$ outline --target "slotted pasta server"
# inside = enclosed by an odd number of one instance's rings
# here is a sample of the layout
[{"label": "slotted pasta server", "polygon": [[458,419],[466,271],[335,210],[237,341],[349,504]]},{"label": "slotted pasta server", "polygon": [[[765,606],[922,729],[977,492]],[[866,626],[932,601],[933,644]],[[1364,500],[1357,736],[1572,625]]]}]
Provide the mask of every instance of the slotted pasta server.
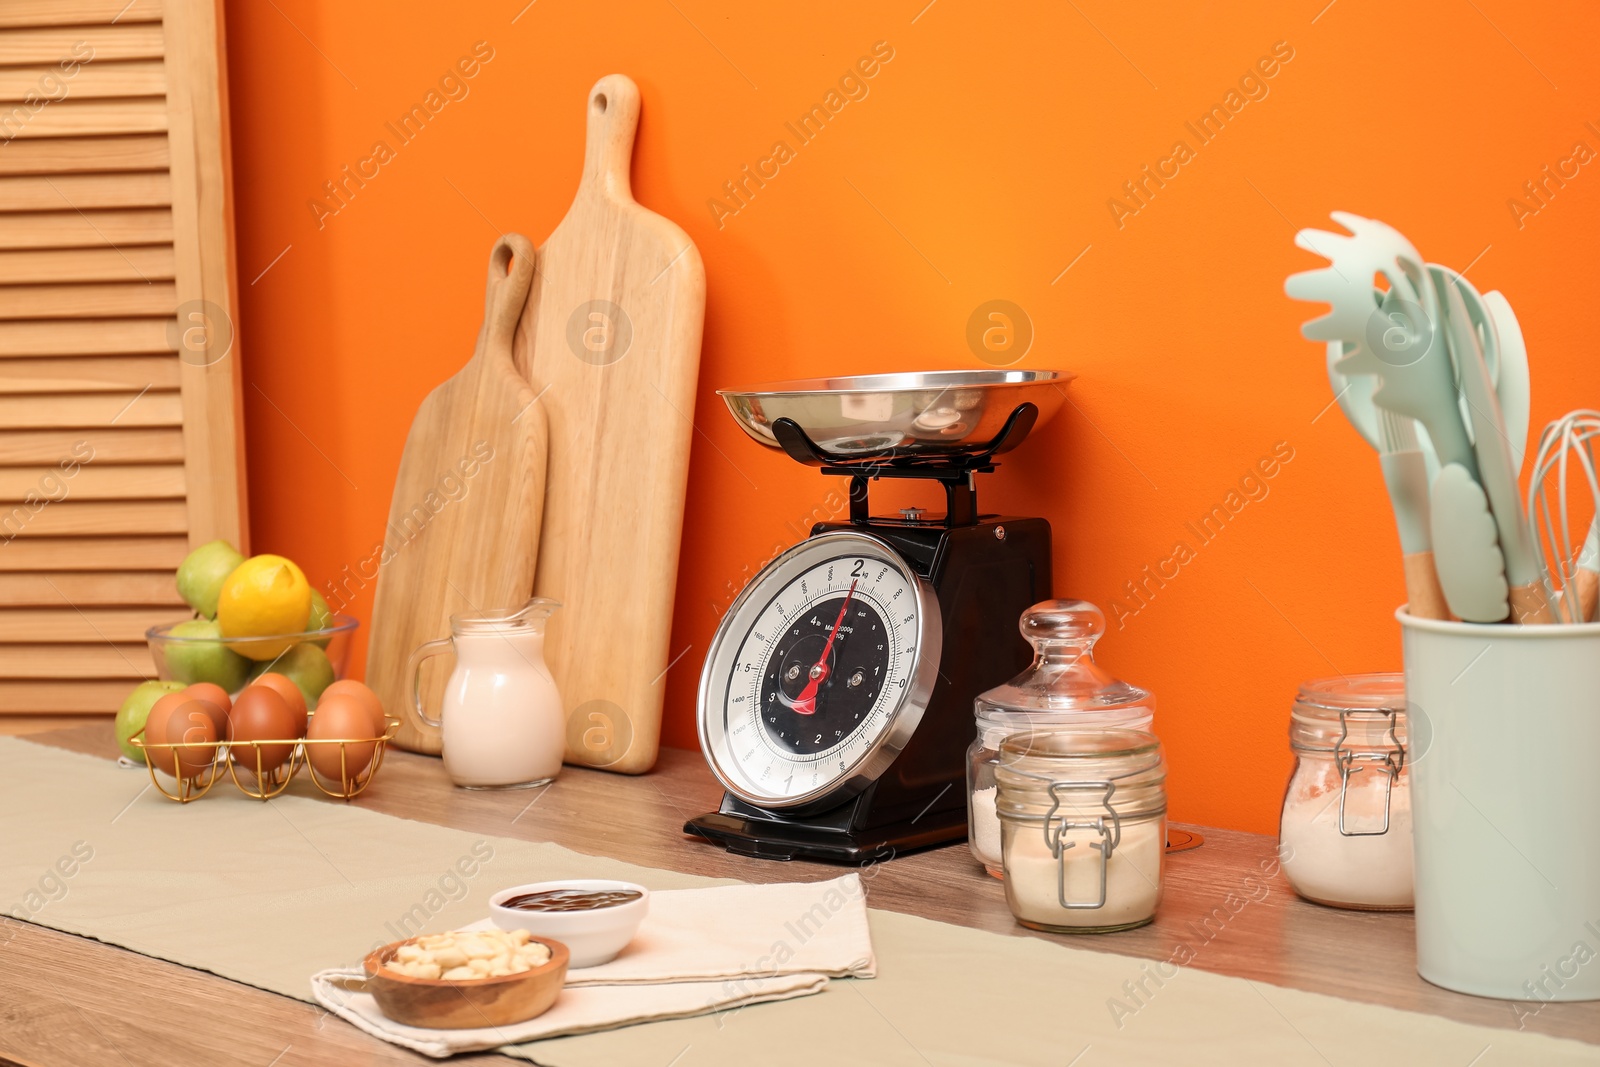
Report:
[{"label": "slotted pasta server", "polygon": [[1423,300],[1417,284],[1427,278],[1420,273],[1421,256],[1404,236],[1386,224],[1344,212],[1334,212],[1331,217],[1351,231],[1349,235],[1309,228],[1296,232],[1295,245],[1331,261],[1329,266],[1291,275],[1284,286],[1291,298],[1331,304],[1328,314],[1303,324],[1302,334],[1310,340],[1345,340],[1364,348],[1384,294],[1371,284],[1380,275],[1394,293],[1416,305]]},{"label": "slotted pasta server", "polygon": [[[1414,418],[1425,427],[1441,464],[1456,462],[1477,478],[1477,462],[1459,409],[1454,371],[1440,321],[1438,299],[1421,257],[1403,236],[1384,223],[1337,211],[1331,216],[1351,231],[1350,235],[1305,229],[1296,236],[1297,245],[1330,259],[1330,266],[1292,275],[1284,287],[1292,298],[1330,303],[1330,313],[1305,323],[1301,331],[1308,339],[1353,343],[1335,367],[1343,376],[1371,375],[1379,382],[1371,397],[1374,403],[1399,415]],[[1372,281],[1379,274],[1390,283],[1390,299],[1380,304],[1374,297]]]}]

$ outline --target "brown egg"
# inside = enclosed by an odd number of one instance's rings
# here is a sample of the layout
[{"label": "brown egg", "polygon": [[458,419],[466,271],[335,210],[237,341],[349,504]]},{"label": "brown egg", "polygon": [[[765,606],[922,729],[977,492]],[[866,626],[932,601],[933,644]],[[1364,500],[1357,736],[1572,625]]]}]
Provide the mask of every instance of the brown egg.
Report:
[{"label": "brown egg", "polygon": [[263,686],[268,688],[279,695],[294,716],[295,726],[291,736],[298,738],[304,737],[307,726],[308,716],[307,705],[304,694],[296,684],[287,676],[274,672],[265,672],[250,683],[250,687]]},{"label": "brown egg", "polygon": [[225,713],[231,709],[231,698],[227,691],[219,685],[208,682],[191,683],[183,692],[193,698],[205,700],[219,707]]},{"label": "brown egg", "polygon": [[[175,715],[198,712],[204,714],[213,726],[216,740],[220,741],[226,736],[227,726],[227,715],[222,709],[207,699],[196,697],[190,697],[181,705]],[[168,721],[168,737],[172,739],[173,724],[179,720],[175,718]]]},{"label": "brown egg", "polygon": [[[143,733],[143,740],[146,746],[160,746],[168,743],[167,724],[169,718],[186,700],[183,691],[163,695],[151,707]],[[147,749],[149,759],[158,769],[170,774],[174,772],[173,750],[157,747]],[[174,742],[182,738],[173,738]]]},{"label": "brown egg", "polygon": [[[358,697],[345,693],[331,694],[325,691],[310,722],[308,740],[353,739],[373,736],[369,709]],[[330,744],[307,744],[306,750],[311,766],[324,778],[338,783],[341,778],[341,745]],[[373,759],[376,742],[344,744],[344,774],[352,780],[359,776]]]},{"label": "brown egg", "polygon": [[186,746],[168,749],[157,748],[149,751],[156,768],[180,778],[193,777],[208,768],[214,760],[219,737],[215,722],[221,715],[220,709],[205,701],[188,698],[181,692],[161,698],[152,709],[145,728],[147,744],[168,744]]},{"label": "brown egg", "polygon": [[[210,681],[198,681],[178,695],[206,706],[206,713],[211,716],[211,725],[216,726],[216,735],[218,741],[227,736],[227,711],[233,704],[219,685],[211,685]],[[223,694],[218,700],[218,693]]]},{"label": "brown egg", "polygon": [[292,743],[252,745],[243,742],[293,739],[299,737],[294,712],[272,687],[250,685],[235,698],[229,717],[228,741],[236,746],[233,750],[234,762],[244,769],[253,772],[258,768],[264,773],[269,773],[283,764],[293,751]]},{"label": "brown egg", "polygon": [[206,701],[192,700],[179,708],[167,722],[167,736],[172,740],[182,742],[185,747],[176,748],[179,764],[187,778],[199,774],[211,766],[215,759],[219,736],[216,721],[226,721],[220,709]]},{"label": "brown egg", "polygon": [[353,679],[345,679],[334,682],[323,691],[322,698],[339,695],[348,695],[360,701],[367,709],[372,719],[374,728],[372,733],[365,736],[380,737],[388,731],[388,724],[381,701],[375,692],[363,683]]},{"label": "brown egg", "polygon": [[164,694],[152,706],[146,722],[144,741],[149,744],[161,744],[166,743],[164,724],[168,715],[178,707],[187,702],[188,698],[183,691]]}]

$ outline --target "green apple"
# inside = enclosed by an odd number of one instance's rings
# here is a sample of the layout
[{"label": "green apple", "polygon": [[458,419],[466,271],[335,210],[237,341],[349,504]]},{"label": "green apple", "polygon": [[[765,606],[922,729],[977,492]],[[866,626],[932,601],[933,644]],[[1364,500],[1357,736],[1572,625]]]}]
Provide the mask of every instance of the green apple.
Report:
[{"label": "green apple", "polygon": [[215,540],[192,550],[179,565],[176,574],[176,585],[181,597],[197,612],[209,620],[216,617],[220,592],[225,580],[246,558],[233,546],[224,540]]},{"label": "green apple", "polygon": [[327,655],[314,643],[301,643],[292,646],[275,659],[256,663],[250,670],[251,681],[263,673],[271,672],[284,675],[294,682],[304,695],[308,709],[314,709],[323,691],[336,680],[334,669]]},{"label": "green apple", "polygon": [[[334,614],[322,594],[313,589],[311,595],[311,610],[306,627],[307,631],[314,631],[328,629],[334,624]],[[322,638],[312,642],[319,648],[326,649],[332,638]]]},{"label": "green apple", "polygon": [[198,682],[212,682],[230,693],[234,693],[245,685],[251,662],[222,643],[220,625],[213,620],[195,619],[173,626],[169,632],[172,637],[190,639],[170,642],[165,645],[167,671],[173,678],[186,685]]},{"label": "green apple", "polygon": [[132,745],[130,739],[144,728],[152,707],[161,697],[185,689],[185,683],[166,680],[147,680],[137,685],[124,701],[116,714],[114,727],[117,746],[124,756],[136,762],[144,762],[143,751]]}]

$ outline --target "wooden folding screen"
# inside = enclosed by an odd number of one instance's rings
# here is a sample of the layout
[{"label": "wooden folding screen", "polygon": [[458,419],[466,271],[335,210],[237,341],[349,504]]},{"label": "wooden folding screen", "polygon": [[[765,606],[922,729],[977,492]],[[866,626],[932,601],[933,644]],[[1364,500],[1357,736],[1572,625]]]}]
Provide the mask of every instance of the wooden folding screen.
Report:
[{"label": "wooden folding screen", "polygon": [[144,629],[185,614],[171,575],[188,548],[222,536],[247,551],[242,434],[220,0],[3,0],[0,4],[0,713],[41,714],[114,710],[137,678],[154,676]]}]

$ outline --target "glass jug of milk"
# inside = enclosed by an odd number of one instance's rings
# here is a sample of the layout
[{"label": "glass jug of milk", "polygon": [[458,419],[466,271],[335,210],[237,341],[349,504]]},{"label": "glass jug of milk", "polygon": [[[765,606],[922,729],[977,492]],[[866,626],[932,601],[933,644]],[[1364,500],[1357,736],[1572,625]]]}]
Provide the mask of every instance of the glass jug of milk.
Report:
[{"label": "glass jug of milk", "polygon": [[[467,788],[521,788],[547,784],[559,774],[565,750],[565,725],[561,696],[544,658],[545,621],[562,605],[551,599],[535,598],[516,609],[451,616],[452,636],[424,643],[413,652],[406,667],[410,707],[422,721],[441,729],[445,772],[456,785]],[[438,719],[431,717],[422,705],[419,680],[424,659],[453,651],[457,663],[446,685]]]}]

